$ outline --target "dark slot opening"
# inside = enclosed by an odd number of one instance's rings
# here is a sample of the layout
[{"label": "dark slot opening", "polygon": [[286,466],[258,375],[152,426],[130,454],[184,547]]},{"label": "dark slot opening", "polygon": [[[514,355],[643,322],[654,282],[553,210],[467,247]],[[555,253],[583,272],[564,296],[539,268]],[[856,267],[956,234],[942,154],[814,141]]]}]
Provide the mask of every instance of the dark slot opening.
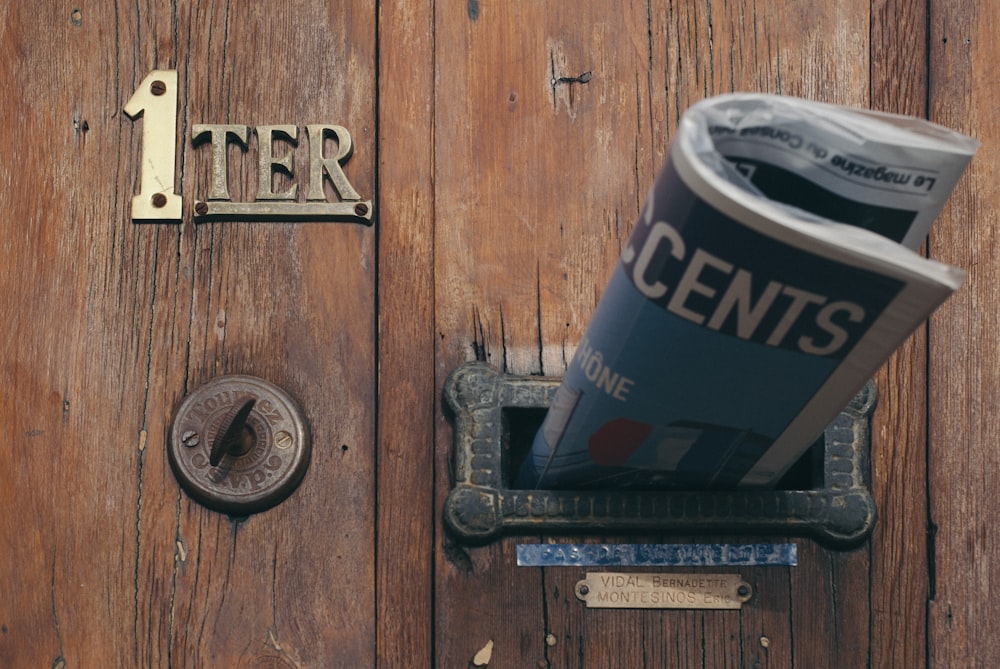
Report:
[{"label": "dark slot opening", "polygon": [[[508,408],[503,408],[502,415],[503,420],[502,455],[504,485],[508,488],[513,488],[513,484],[522,463],[529,453],[532,442],[547,412],[545,408]],[[777,490],[810,490],[823,488],[824,482],[824,440],[821,436],[810,448],[786,473],[774,488]]]}]

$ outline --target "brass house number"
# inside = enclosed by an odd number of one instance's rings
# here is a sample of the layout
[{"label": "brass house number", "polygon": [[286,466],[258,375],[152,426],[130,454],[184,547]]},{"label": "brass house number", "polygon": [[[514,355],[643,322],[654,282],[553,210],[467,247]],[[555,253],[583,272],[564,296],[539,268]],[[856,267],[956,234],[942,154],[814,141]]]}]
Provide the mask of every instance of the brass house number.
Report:
[{"label": "brass house number", "polygon": [[[191,143],[207,142],[211,148],[211,176],[208,196],[194,204],[195,222],[217,219],[234,219],[264,221],[337,221],[370,224],[372,219],[372,202],[361,198],[342,171],[353,150],[352,138],[347,129],[339,125],[310,124],[304,127],[309,153],[309,179],[304,201],[299,201],[299,184],[295,183],[283,190],[275,192],[274,175],[279,172],[294,178],[293,151],[276,155],[276,139],[297,146],[299,126],[293,125],[260,125],[252,129],[258,139],[257,192],[254,202],[232,202],[228,181],[228,146],[233,142],[247,150],[250,126],[235,124],[193,124]],[[183,197],[174,192],[176,169],[175,139],[177,120],[177,72],[173,70],[153,70],[146,77],[123,108],[132,119],[143,117],[141,170],[139,193],[132,198],[132,221],[182,221]],[[324,188],[328,179],[340,200],[328,202]],[[325,156],[324,149],[327,139],[336,140],[336,155]]]}]

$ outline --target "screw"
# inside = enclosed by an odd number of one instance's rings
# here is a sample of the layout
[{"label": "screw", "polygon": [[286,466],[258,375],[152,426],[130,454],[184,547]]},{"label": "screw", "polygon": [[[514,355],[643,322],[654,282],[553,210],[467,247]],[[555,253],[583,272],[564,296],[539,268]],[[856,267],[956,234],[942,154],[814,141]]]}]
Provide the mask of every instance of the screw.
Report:
[{"label": "screw", "polygon": [[359,216],[364,216],[368,213],[369,209],[366,203],[359,203],[354,206],[355,213]]},{"label": "screw", "polygon": [[195,204],[195,213],[200,216],[206,215],[208,212],[208,203],[200,201]]},{"label": "screw", "polygon": [[738,596],[745,597],[749,596],[750,592],[750,587],[745,584],[738,586],[737,591]]},{"label": "screw", "polygon": [[166,84],[161,80],[154,80],[150,86],[150,92],[155,96],[159,96],[163,95],[166,91]]},{"label": "screw", "polygon": [[196,447],[200,442],[200,438],[198,434],[192,430],[188,430],[183,433],[181,437],[181,441],[184,446],[191,448]]},{"label": "screw", "polygon": [[291,434],[285,431],[279,431],[274,437],[274,442],[277,448],[284,450],[292,446],[293,444],[293,438]]},{"label": "screw", "polygon": [[578,590],[580,595],[585,596],[589,594],[590,590],[589,591],[589,586],[585,585],[581,585]]},{"label": "screw", "polygon": [[157,208],[163,208],[167,203],[167,197],[162,193],[157,193],[152,196],[152,205]]}]

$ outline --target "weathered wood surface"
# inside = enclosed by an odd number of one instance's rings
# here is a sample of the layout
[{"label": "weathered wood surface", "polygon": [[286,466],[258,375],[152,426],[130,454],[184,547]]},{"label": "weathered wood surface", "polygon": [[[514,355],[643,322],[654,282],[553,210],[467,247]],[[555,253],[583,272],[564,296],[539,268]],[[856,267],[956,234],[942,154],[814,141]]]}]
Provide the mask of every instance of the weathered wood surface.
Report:
[{"label": "weathered wood surface", "polygon": [[[881,396],[873,427],[872,480],[879,517],[871,543],[871,585],[868,606],[870,611],[871,667],[914,667],[926,664],[926,611],[929,582],[927,539],[927,397],[926,374],[928,340],[926,326],[913,334],[875,377]],[[879,110],[926,117],[927,17],[925,7],[903,1],[873,5],[870,48],[872,107]]]},{"label": "weathered wood surface", "polygon": [[[437,51],[435,273],[439,340],[438,380],[460,362],[478,357],[514,373],[562,373],[669,142],[673,124],[687,105],[708,94],[737,90],[772,91],[923,116],[927,114],[929,41],[926,9],[907,3],[703,3],[626,3],[613,12],[589,2],[571,7],[527,2],[470,4],[437,9],[437,39],[454,47]],[[937,348],[922,330],[914,334],[876,377],[882,398],[874,424],[873,471],[881,518],[871,544],[850,553],[831,552],[803,540],[798,568],[746,570],[761,595],[740,613],[655,613],[582,610],[571,591],[581,572],[571,569],[518,569],[513,562],[514,538],[483,549],[460,550],[443,537],[436,567],[436,655],[443,666],[464,666],[489,639],[497,666],[920,666],[938,641],[928,635],[927,601],[942,589],[939,542],[936,588],[928,552],[927,348]],[[443,421],[438,434],[438,500],[446,493],[449,430]],[[964,265],[965,245],[953,244],[950,259]],[[967,594],[957,565],[949,586]],[[943,74],[944,86],[970,87],[961,78]],[[971,374],[977,365],[967,358],[956,365]],[[968,540],[969,551],[983,550],[984,540]],[[962,392],[937,401],[964,402]],[[981,646],[974,652],[982,659],[992,651]],[[570,81],[589,71],[589,81]],[[963,631],[978,624],[969,616]]]},{"label": "weathered wood surface", "polygon": [[[992,30],[1000,8],[973,2],[684,1],[543,3],[525,0],[244,3],[87,4],[78,9],[48,0],[0,8],[0,81],[4,81],[0,202],[8,220],[1,234],[0,305],[8,325],[0,341],[0,422],[8,441],[0,451],[0,543],[7,567],[0,579],[0,667],[178,666],[465,667],[492,641],[489,667],[835,667],[994,666],[1000,654],[992,645],[997,563],[995,487],[997,424],[995,212],[997,202]],[[871,542],[851,552],[830,551],[801,539],[799,567],[742,569],[759,594],[740,612],[587,610],[572,595],[583,570],[516,568],[514,545],[549,537],[509,538],[479,549],[457,545],[441,526],[440,507],[448,490],[451,428],[438,399],[445,376],[458,364],[477,357],[512,373],[560,375],[568,364],[685,107],[706,95],[731,90],[772,91],[925,116],[978,136],[985,143],[930,239],[928,254],[971,270],[967,285],[881,369],[871,465],[880,518]],[[239,523],[203,509],[178,490],[163,448],[173,410],[184,395],[207,380],[229,373],[254,373],[282,385],[303,404],[316,441],[313,461],[303,485],[285,504]],[[376,201],[378,225],[229,223],[193,226],[189,207],[208,190],[209,150],[190,145],[193,123],[304,123],[337,122],[352,132],[356,148],[346,170],[355,189]],[[183,225],[133,225],[127,217],[139,170],[141,124],[120,111],[137,85],[155,67],[179,71],[179,188],[187,202]],[[250,151],[231,149],[233,198],[252,199],[257,167]],[[587,541],[649,540],[645,537],[580,536]],[[300,140],[295,173],[305,172],[305,145]]]},{"label": "weathered wood surface", "polygon": [[995,111],[997,95],[995,30],[1000,7],[965,1],[932,4],[930,16],[929,114],[932,119],[975,135],[983,144],[967,176],[958,187],[942,220],[932,233],[929,244],[932,256],[968,269],[967,285],[936,314],[930,323],[929,406],[930,454],[928,466],[930,542],[933,549],[928,612],[929,656],[933,666],[994,666],[998,661],[996,625],[1000,604],[992,594],[1000,577],[1000,549],[996,529],[1000,519],[997,490],[1000,461],[997,444],[1000,433],[1000,373],[997,329],[998,267],[997,207],[1000,203],[997,174],[1000,119]]},{"label": "weathered wood surface", "polygon": [[[358,225],[233,223],[192,225],[190,206],[208,191],[209,150],[190,146],[193,123],[340,123],[352,131],[356,148],[347,170],[355,187],[370,198],[375,189],[375,13],[371,3],[299,2],[272,6],[261,3],[87,3],[79,10],[57,2],[4,5],[0,80],[6,83],[2,204],[7,215],[0,300],[8,324],[2,342],[0,422],[8,438],[0,454],[0,540],[6,565],[0,583],[0,666],[13,667],[371,666],[375,653],[375,231]],[[205,509],[181,493],[167,462],[164,446],[173,409],[185,394],[210,378],[233,373],[252,373],[277,383],[300,401],[311,424],[315,445],[311,466],[301,488],[281,506],[238,523]],[[131,224],[128,207],[138,179],[141,125],[121,112],[136,86],[154,68],[179,70],[179,187],[187,200],[184,224]],[[251,200],[257,187],[254,139],[247,154],[231,148],[233,198]],[[306,174],[306,142],[299,142],[295,174]]]},{"label": "weathered wood surface", "polygon": [[433,111],[431,93],[434,87],[433,4],[400,0],[379,3],[379,78],[385,82],[379,93],[378,292],[378,469],[376,510],[377,514],[377,667],[432,667],[432,597],[434,534],[439,522],[433,500],[433,437],[438,406],[434,365],[433,270],[434,191],[433,186]]}]

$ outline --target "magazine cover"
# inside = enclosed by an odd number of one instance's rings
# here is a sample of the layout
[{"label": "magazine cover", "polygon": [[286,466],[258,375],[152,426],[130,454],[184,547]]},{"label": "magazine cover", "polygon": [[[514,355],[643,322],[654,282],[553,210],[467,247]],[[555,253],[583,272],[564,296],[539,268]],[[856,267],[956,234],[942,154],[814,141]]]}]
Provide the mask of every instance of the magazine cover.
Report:
[{"label": "magazine cover", "polygon": [[685,112],[664,164],[515,484],[524,488],[593,487],[720,488],[773,485],[808,448],[906,336],[962,283],[964,272],[921,257],[909,249],[919,245],[975,151],[976,141],[928,122],[776,96],[739,94],[706,99]]}]

